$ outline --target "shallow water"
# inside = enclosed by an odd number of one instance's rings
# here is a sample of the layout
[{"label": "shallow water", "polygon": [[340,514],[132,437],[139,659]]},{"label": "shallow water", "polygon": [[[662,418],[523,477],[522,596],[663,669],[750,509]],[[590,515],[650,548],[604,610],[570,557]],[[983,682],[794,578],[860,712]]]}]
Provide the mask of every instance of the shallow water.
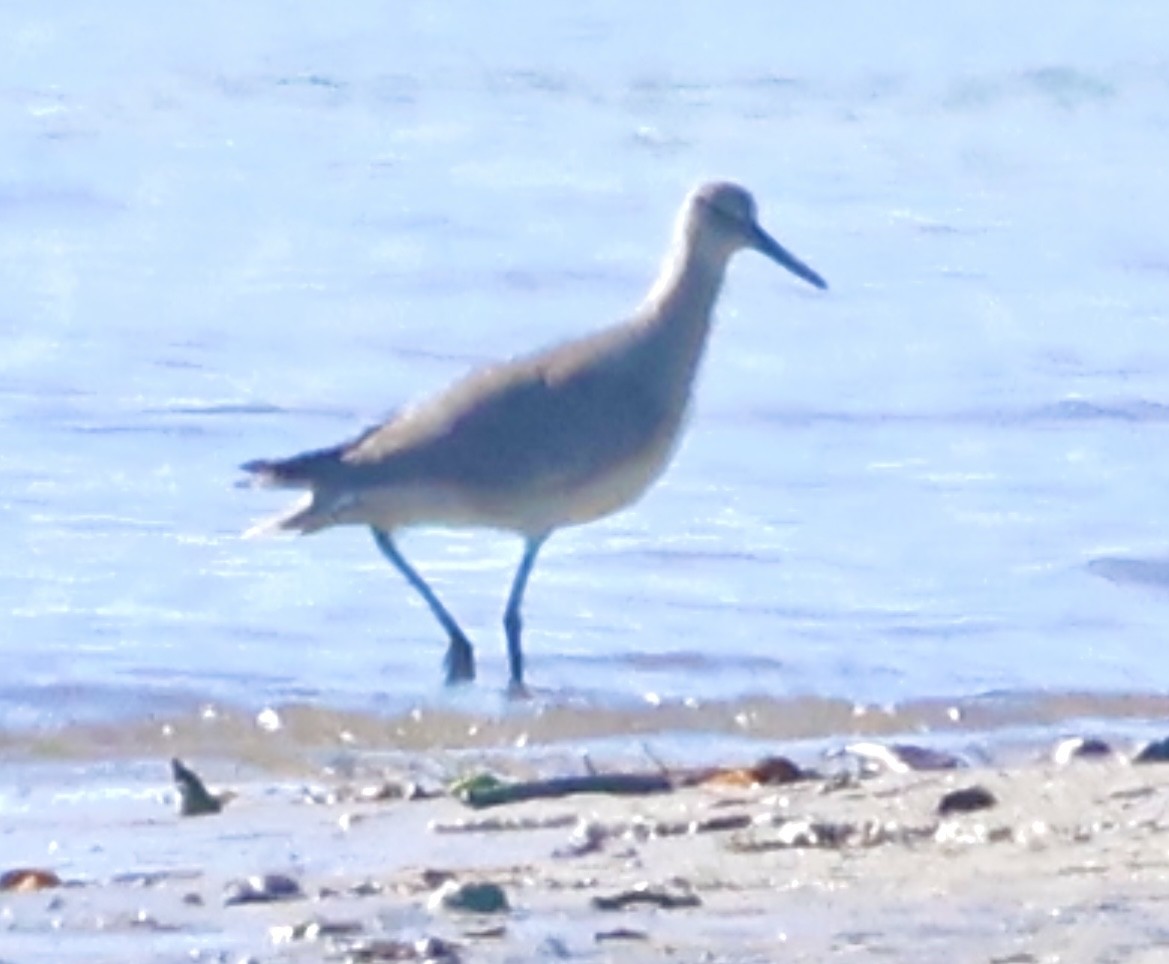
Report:
[{"label": "shallow water", "polygon": [[[166,9],[124,0],[101,12],[14,2],[0,11],[0,127],[10,148],[0,172],[0,415],[7,444],[0,462],[0,630],[4,659],[0,720],[8,750],[32,749],[51,728],[100,747],[211,705],[243,719],[285,704],[393,722],[419,706],[475,720],[499,717],[504,669],[499,611],[520,547],[490,533],[417,533],[403,542],[478,643],[482,679],[470,694],[440,691],[442,640],[429,615],[357,530],[292,541],[242,542],[237,534],[285,500],[234,488],[238,462],[332,443],[481,362],[616,321],[650,282],[684,190],[708,175],[739,178],[756,192],[765,225],[831,282],[821,295],[746,254],[734,263],[685,443],[668,475],[635,510],[552,539],[527,597],[527,656],[541,707],[587,714],[580,738],[608,734],[630,705],[771,705],[796,725],[807,706],[942,704],[1004,693],[1031,705],[1029,726],[1053,703],[1095,719],[1159,706],[1169,678],[1169,519],[1165,516],[1169,258],[1161,221],[1169,196],[1161,160],[1169,146],[1169,64],[1160,45],[1168,15],[1152,0],[1105,12],[1084,0],[1051,14],[1004,3],[901,7],[896,18],[857,2],[827,12],[774,8],[596,4],[583,11],[509,8],[508,18],[455,3],[351,4]],[[678,732],[719,732],[717,724],[678,720]]]}]

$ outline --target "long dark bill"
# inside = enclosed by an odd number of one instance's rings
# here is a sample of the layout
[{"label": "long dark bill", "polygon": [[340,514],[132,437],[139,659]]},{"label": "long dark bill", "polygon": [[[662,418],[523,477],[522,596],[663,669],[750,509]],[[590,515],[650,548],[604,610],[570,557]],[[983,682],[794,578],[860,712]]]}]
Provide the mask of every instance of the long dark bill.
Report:
[{"label": "long dark bill", "polygon": [[759,226],[755,225],[752,232],[752,243],[754,248],[788,270],[809,283],[820,289],[827,289],[828,285],[820,275],[789,252]]}]

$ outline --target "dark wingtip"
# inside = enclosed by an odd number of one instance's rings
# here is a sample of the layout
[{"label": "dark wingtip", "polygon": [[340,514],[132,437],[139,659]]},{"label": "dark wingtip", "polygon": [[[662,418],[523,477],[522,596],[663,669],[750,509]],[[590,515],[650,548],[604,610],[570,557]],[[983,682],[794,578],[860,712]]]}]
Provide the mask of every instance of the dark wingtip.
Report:
[{"label": "dark wingtip", "polygon": [[241,489],[261,487],[272,484],[276,477],[275,464],[271,460],[261,459],[254,459],[239,465],[241,471],[248,473],[247,477],[237,480],[234,486]]}]

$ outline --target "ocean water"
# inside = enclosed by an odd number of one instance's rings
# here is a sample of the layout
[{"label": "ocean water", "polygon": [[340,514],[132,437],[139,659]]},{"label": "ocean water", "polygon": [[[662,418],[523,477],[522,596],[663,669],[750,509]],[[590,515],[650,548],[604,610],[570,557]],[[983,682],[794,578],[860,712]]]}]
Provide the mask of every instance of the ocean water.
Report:
[{"label": "ocean water", "polygon": [[1161,3],[902,3],[893,12],[867,3],[591,4],[351,3],[53,4],[13,0],[0,8],[0,426],[0,731],[8,751],[59,730],[104,734],[79,744],[93,753],[164,718],[265,710],[403,720],[424,712],[485,719],[532,710],[507,707],[500,611],[520,546],[491,532],[411,532],[402,545],[477,642],[481,679],[467,692],[440,687],[444,637],[360,529],[298,539],[243,542],[241,530],[285,505],[288,496],[237,489],[238,463],[337,442],[478,364],[615,322],[636,305],[654,276],[682,195],[706,177],[735,178],[754,190],[765,226],[832,285],[817,293],[750,253],[733,262],[685,441],[670,471],[638,506],[599,524],[556,534],[539,561],[526,601],[527,664],[538,707],[570,708],[584,737],[671,705],[786,718],[785,733],[819,712],[824,734],[846,724],[853,706],[1011,705],[1014,719],[1058,726],[1075,715],[1159,716],[1169,684],[1169,241],[1163,223],[1169,208],[1169,13]]}]

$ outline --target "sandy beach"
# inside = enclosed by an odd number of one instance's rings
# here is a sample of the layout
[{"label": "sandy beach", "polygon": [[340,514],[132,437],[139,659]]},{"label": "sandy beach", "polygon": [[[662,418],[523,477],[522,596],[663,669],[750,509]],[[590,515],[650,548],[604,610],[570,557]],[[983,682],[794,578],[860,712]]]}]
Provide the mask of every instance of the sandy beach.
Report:
[{"label": "sandy beach", "polygon": [[[233,780],[239,769],[210,760],[188,760],[213,786],[228,786],[235,795],[219,814],[181,818],[163,763],[141,765],[139,789],[67,810],[37,800],[59,799],[68,787],[33,791],[0,840],[0,872],[36,867],[60,876],[60,885],[39,889],[13,875],[0,899],[0,961],[11,964],[39,961],[231,961],[527,960],[816,961],[838,957],[851,960],[1040,962],[1071,961],[1149,962],[1169,959],[1169,927],[1163,921],[1169,875],[1169,766],[1133,764],[1119,755],[1030,765],[820,777],[780,785],[744,786],[736,775],[671,791],[641,795],[583,794],[475,809],[416,773],[443,763],[430,754],[415,767],[358,765],[344,778],[327,774],[312,780]],[[441,896],[471,881],[497,885],[507,907],[479,914],[441,907]],[[989,792],[989,808],[939,815],[944,795],[973,786]],[[495,759],[489,768],[505,780],[545,775]],[[463,756],[445,763],[466,773],[478,769]]]}]

